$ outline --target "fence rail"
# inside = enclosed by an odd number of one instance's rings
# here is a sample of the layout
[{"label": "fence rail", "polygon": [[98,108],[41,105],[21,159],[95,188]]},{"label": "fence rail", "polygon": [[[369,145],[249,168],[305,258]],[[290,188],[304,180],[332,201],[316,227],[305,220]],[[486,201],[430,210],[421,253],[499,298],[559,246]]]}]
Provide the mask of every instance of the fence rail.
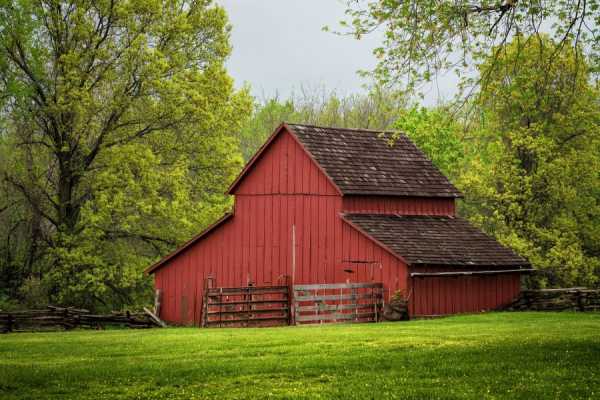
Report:
[{"label": "fence rail", "polygon": [[559,311],[563,310],[582,311],[600,311],[600,290],[596,289],[576,288],[561,288],[557,289],[523,290],[515,301],[505,307],[505,309],[519,311],[529,310],[536,311]]},{"label": "fence rail", "polygon": [[209,287],[212,281],[206,280],[205,285],[203,304],[202,326],[207,327],[249,326],[265,326],[288,325],[290,318],[290,299],[288,286],[250,286],[234,288],[230,287]]},{"label": "fence rail", "polygon": [[380,319],[383,302],[383,283],[347,283],[325,284],[293,285],[294,297],[294,320],[296,324],[308,323],[339,322],[375,322]]},{"label": "fence rail", "polygon": [[28,310],[0,313],[0,333],[63,329],[84,328],[94,328],[96,329],[111,325],[116,326],[123,326],[131,328],[148,328],[161,326],[162,322],[158,320],[147,311],[143,313],[119,312],[115,312],[108,314],[92,314],[89,310],[48,306],[47,309],[33,310]]}]

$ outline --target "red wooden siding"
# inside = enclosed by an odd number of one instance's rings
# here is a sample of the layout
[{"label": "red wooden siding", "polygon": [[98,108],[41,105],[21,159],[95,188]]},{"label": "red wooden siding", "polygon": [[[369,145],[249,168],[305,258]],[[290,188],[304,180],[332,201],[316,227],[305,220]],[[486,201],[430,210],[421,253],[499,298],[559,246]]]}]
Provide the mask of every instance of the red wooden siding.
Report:
[{"label": "red wooden siding", "polygon": [[397,258],[341,220],[342,199],[328,180],[292,137],[285,133],[274,140],[270,151],[266,152],[236,189],[235,215],[199,241],[169,261],[166,266],[156,271],[156,287],[164,292],[160,316],[167,321],[185,324],[199,324],[203,279],[210,275],[215,276],[217,286],[242,286],[251,282],[256,285],[268,285],[281,283],[285,275],[292,276],[292,226],[296,228],[296,269],[294,284],[384,281],[387,297],[396,290],[406,288],[406,268]]},{"label": "red wooden siding", "polygon": [[255,163],[250,171],[234,190],[234,195],[287,194],[299,194],[308,195],[312,194],[323,195],[338,195],[337,191],[327,177],[292,136],[287,132],[283,132],[273,140],[268,148]]},{"label": "red wooden siding", "polygon": [[168,267],[159,269],[156,273],[156,286],[164,292],[161,317],[168,321],[190,324],[199,322],[201,294],[203,279],[210,275],[215,276],[218,286],[242,286],[250,282],[256,285],[268,285],[281,283],[285,275],[292,276],[292,226],[296,228],[296,273],[294,279],[295,284],[379,281],[384,283],[387,296],[396,290],[406,288],[406,268],[399,260],[344,222],[339,216],[341,200],[338,196],[273,195],[269,196],[238,196],[236,204],[236,215],[208,235],[202,240],[170,261]]},{"label": "red wooden siding", "polygon": [[[475,277],[408,278],[408,268],[401,260],[340,218],[342,213],[396,214],[407,215],[455,215],[454,198],[419,198],[384,196],[343,196],[292,135],[283,130],[254,161],[240,180],[231,187],[235,198],[234,215],[218,225],[211,231],[153,269],[156,287],[162,290],[161,318],[169,322],[200,325],[203,282],[206,277],[214,276],[216,286],[225,287],[245,286],[251,283],[258,286],[283,284],[287,275],[297,284],[382,281],[386,302],[397,289],[409,295],[409,307],[412,315],[433,315],[476,311],[493,308],[510,300],[519,293],[520,281],[518,273]],[[292,253],[296,258],[296,274],[292,274]],[[292,249],[292,233],[295,229],[295,249]],[[432,273],[436,268],[419,269]]]},{"label": "red wooden siding", "polygon": [[[520,273],[505,273],[504,274],[484,275],[425,277],[410,277],[410,300],[409,305],[411,315],[416,316],[446,315],[447,314],[480,312],[486,310],[492,310],[509,303],[517,297],[520,291]],[[419,268],[417,272],[430,272],[451,271],[453,269],[435,268]],[[459,270],[467,270],[466,267]],[[453,270],[458,270],[457,266]]]},{"label": "red wooden siding", "polygon": [[345,196],[343,199],[343,212],[354,213],[385,214],[416,215],[455,215],[455,202],[453,198],[434,198],[412,197],[376,196]]}]

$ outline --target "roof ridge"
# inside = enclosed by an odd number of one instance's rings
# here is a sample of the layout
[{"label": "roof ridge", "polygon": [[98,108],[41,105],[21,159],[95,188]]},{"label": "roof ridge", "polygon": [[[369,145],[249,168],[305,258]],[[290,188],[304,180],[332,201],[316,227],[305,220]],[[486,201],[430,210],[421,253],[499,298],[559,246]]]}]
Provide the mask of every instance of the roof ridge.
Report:
[{"label": "roof ridge", "polygon": [[[309,124],[284,123],[282,123],[299,142],[343,194],[400,195],[431,197],[445,197],[460,198],[462,194],[427,156],[405,133],[380,130],[326,127]],[[389,143],[390,135],[397,136],[396,140]]]},{"label": "roof ridge", "polygon": [[358,132],[383,133],[392,134],[399,134],[407,137],[406,133],[401,131],[385,130],[380,130],[365,128],[351,128],[343,127],[329,126],[309,124],[296,123],[284,121],[283,123],[289,126],[300,126],[313,128],[328,129],[332,129],[349,131]]},{"label": "roof ridge", "polygon": [[[282,122],[248,162],[242,171],[230,186],[227,193],[232,194],[237,186],[279,134],[286,130],[332,184],[340,195],[380,195],[461,198],[462,194],[427,156],[405,133],[382,130],[328,127],[309,124],[299,124]],[[390,135],[394,135],[397,139],[390,143]]]}]

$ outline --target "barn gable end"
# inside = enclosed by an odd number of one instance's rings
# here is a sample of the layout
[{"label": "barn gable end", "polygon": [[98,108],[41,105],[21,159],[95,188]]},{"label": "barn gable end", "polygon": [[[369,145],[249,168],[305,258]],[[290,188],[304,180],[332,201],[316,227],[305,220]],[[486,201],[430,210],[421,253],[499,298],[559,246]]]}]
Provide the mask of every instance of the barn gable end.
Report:
[{"label": "barn gable end", "polygon": [[235,195],[288,194],[340,195],[339,190],[297,139],[284,124],[279,127],[264,145],[249,162],[231,186],[228,192]]}]

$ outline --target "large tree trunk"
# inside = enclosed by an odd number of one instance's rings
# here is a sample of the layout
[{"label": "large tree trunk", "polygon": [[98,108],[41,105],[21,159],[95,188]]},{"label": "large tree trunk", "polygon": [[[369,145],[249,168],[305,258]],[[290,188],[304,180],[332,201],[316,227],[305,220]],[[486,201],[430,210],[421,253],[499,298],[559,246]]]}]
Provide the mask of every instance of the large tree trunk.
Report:
[{"label": "large tree trunk", "polygon": [[69,152],[59,154],[59,162],[58,193],[58,216],[57,221],[59,230],[66,233],[74,233],[78,221],[79,213],[79,206],[75,198],[77,181],[78,181],[76,174],[72,167],[73,165],[73,155]]}]

